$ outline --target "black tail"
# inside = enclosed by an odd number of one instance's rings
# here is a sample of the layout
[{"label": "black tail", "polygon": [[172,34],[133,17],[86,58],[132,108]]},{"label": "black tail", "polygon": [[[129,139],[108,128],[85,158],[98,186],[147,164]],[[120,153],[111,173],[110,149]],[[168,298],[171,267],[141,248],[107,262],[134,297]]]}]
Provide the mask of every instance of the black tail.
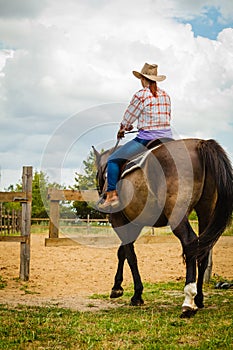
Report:
[{"label": "black tail", "polygon": [[211,220],[206,228],[197,239],[196,245],[197,251],[197,256],[198,262],[202,260],[214,245],[231,221],[233,209],[233,173],[231,163],[226,153],[220,145],[214,140],[206,140],[208,141],[201,140],[198,145],[198,152],[200,157],[203,161],[206,171],[210,173],[216,184],[217,192],[217,201]]}]

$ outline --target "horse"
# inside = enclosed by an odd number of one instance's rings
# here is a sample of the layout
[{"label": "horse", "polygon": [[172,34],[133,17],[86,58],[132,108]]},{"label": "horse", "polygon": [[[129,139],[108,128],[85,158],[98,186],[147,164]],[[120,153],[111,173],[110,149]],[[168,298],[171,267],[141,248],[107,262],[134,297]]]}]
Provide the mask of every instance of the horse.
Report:
[{"label": "horse", "polygon": [[[117,188],[121,205],[117,208],[112,208],[109,213],[112,227],[121,240],[121,244],[118,250],[118,265],[110,297],[115,298],[122,296],[123,269],[125,260],[127,260],[132,274],[134,285],[134,293],[131,299],[131,305],[138,306],[143,305],[144,301],[142,298],[143,286],[138,267],[137,258],[134,248],[134,243],[144,226],[158,227],[169,226],[174,234],[180,241],[186,268],[186,274],[184,290],[184,301],[181,308],[181,317],[192,317],[199,309],[204,307],[203,283],[205,270],[207,269],[209,252],[230,223],[233,209],[233,177],[232,166],[228,156],[222,147],[213,139],[207,140],[192,138],[175,140],[160,144],[138,156],[137,159],[127,161],[118,183]],[[106,176],[107,160],[113,149],[99,153],[93,145],[97,169],[96,177],[99,195],[103,195],[106,189]],[[198,219],[198,234],[195,233],[189,222],[189,215],[194,209]]]}]

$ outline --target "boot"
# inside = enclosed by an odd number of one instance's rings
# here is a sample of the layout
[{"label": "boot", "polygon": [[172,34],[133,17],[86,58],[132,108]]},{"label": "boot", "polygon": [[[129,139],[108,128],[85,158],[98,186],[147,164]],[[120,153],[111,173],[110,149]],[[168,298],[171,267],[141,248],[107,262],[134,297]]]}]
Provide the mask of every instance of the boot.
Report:
[{"label": "boot", "polygon": [[114,191],[107,192],[107,196],[104,202],[104,203],[98,205],[99,208],[101,209],[105,209],[109,207],[117,207],[119,204],[119,198],[116,190],[112,190]]}]

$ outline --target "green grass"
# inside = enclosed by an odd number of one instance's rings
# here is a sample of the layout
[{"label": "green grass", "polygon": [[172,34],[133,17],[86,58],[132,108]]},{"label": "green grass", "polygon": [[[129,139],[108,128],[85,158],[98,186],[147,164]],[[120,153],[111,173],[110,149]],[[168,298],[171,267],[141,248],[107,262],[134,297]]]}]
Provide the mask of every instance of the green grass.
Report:
[{"label": "green grass", "polygon": [[233,224],[230,225],[232,226],[230,226],[224,231],[223,236],[233,236]]},{"label": "green grass", "polygon": [[[129,307],[128,303],[132,292],[131,288],[127,289],[119,304],[116,300],[117,308],[95,312],[75,312],[70,310],[51,307],[44,308],[20,306],[16,308],[0,305],[0,349],[81,349],[85,350],[90,349],[100,350],[105,349],[136,349],[140,350],[161,349],[233,349],[233,343],[232,337],[233,331],[232,323],[233,317],[232,305],[233,299],[233,289],[223,290],[214,289],[214,283],[205,286],[206,299],[205,300],[206,308],[199,311],[192,319],[183,319],[179,317],[183,296],[183,282],[174,283],[145,284],[144,295],[145,303],[144,307]],[[92,298],[107,299],[106,295],[96,295]]]},{"label": "green grass", "polygon": [[0,274],[0,289],[4,289],[7,285],[7,283]]}]

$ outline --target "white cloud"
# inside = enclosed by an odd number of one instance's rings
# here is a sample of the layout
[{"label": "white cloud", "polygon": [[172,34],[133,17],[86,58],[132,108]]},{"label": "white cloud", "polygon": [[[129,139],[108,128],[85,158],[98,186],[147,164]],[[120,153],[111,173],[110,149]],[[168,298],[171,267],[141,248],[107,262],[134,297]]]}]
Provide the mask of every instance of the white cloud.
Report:
[{"label": "white cloud", "polygon": [[0,17],[9,18],[14,18],[28,17],[30,18],[38,16],[40,14],[47,2],[47,0],[34,1],[28,0],[16,0],[18,1],[12,0],[0,0],[0,6],[1,10]]},{"label": "white cloud", "polygon": [[[24,0],[20,2],[22,6],[17,11],[11,8],[13,1],[6,4],[0,18],[1,41],[9,50],[0,50],[0,68],[4,67],[0,76],[0,123],[3,141],[0,151],[4,153],[1,160],[2,167],[15,168],[29,162],[37,168],[40,164],[41,155],[56,127],[67,121],[71,115],[94,106],[117,102],[127,103],[136,89],[140,87],[139,82],[132,75],[131,70],[141,68],[145,61],[159,63],[159,73],[167,75],[167,80],[159,85],[168,91],[172,98],[174,126],[181,135],[208,137],[217,137],[219,132],[232,129],[232,110],[233,70],[232,66],[233,38],[233,28],[222,30],[216,41],[201,37],[195,38],[190,25],[178,23],[172,17],[196,15],[205,6],[211,5],[211,1],[184,1],[172,0],[162,3],[158,0],[134,1],[73,1],[47,1],[35,3]],[[94,118],[82,113],[76,127],[78,136],[80,131],[105,122],[120,122],[122,110],[109,108],[96,114]],[[232,9],[229,13],[229,1],[213,0],[212,5],[218,6],[224,15],[228,12],[228,16],[232,16]],[[99,130],[96,135],[92,133],[92,143],[99,143]],[[63,138],[69,141],[70,129],[64,129]],[[101,136],[113,140],[116,126],[111,130],[112,134]],[[84,138],[79,147],[90,146],[90,142]],[[70,163],[74,164],[74,153],[66,159],[73,159]],[[77,157],[81,161],[85,152]],[[63,144],[68,148],[68,143]],[[65,154],[70,150],[64,150]]]}]

